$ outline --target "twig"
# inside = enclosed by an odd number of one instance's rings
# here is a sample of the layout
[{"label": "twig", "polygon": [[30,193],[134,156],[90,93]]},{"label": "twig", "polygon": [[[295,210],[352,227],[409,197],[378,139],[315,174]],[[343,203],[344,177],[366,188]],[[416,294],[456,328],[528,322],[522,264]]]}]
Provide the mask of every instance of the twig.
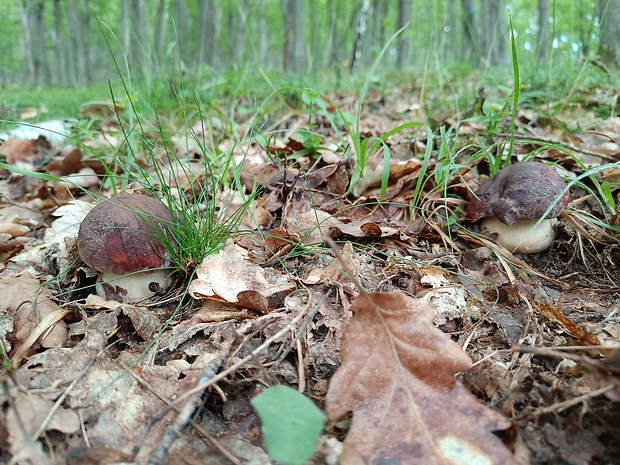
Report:
[{"label": "twig", "polygon": [[[231,453],[216,439],[201,427],[198,423],[190,419],[189,424],[205,438],[210,443],[224,455],[229,461],[235,465],[242,465],[240,461]],[[134,372],[121,364],[124,370],[128,373],[139,383],[165,404],[169,404],[170,400],[163,396],[149,383]],[[173,409],[179,414],[179,408]]]},{"label": "twig", "polygon": [[304,364],[302,348],[301,340],[298,339],[296,344],[297,346],[298,369],[299,383],[298,390],[300,393],[304,393],[306,386],[305,368]]},{"label": "twig", "polygon": [[299,329],[297,333],[287,348],[280,356],[273,365],[275,366],[279,365],[290,352],[292,348],[300,338],[309,322],[313,319],[332,292],[331,287],[321,298],[312,311],[304,320]]},{"label": "twig", "polygon": [[246,363],[251,360],[268,347],[274,342],[286,335],[300,321],[303,316],[303,312],[293,318],[289,324],[267,340],[248,355],[207,381],[198,385],[181,395],[175,400],[170,402],[166,409],[162,412],[163,416],[176,407],[182,402],[186,400],[195,394],[202,391],[213,384],[225,378],[232,373],[233,373]]},{"label": "twig", "polygon": [[556,403],[550,406],[537,409],[532,413],[538,416],[542,415],[556,411],[560,412],[591,398],[593,398],[605,393],[611,390],[615,387],[614,384],[608,384],[608,385],[586,394],[564,401]]},{"label": "twig", "polygon": [[[180,410],[173,424],[169,425],[162,439],[156,448],[153,450],[147,463],[149,465],[159,465],[167,463],[167,454],[170,447],[176,439],[180,437],[183,431],[190,422],[193,413],[200,401],[203,389],[194,394]],[[210,381],[217,373],[222,363],[222,357],[216,356],[204,369],[198,384],[203,384]]]},{"label": "twig", "polygon": [[66,398],[69,393],[77,383],[78,381],[82,379],[95,362],[98,356],[102,353],[100,352],[88,362],[86,367],[82,371],[66,388],[50,410],[36,432],[32,435],[31,440],[35,442],[44,431],[56,412],[60,407]]}]

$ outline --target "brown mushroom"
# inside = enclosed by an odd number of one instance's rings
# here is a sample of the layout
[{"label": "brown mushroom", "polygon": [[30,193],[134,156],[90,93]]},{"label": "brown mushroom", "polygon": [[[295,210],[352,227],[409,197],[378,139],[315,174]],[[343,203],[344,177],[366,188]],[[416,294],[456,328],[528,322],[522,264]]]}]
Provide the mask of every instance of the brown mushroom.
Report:
[{"label": "brown mushroom", "polygon": [[164,269],[170,264],[170,255],[159,239],[165,235],[172,242],[171,232],[172,216],[166,207],[157,199],[139,194],[124,194],[101,202],[90,211],[81,223],[77,239],[78,252],[82,260],[99,273],[97,292],[103,298],[128,302],[138,302],[152,297],[161,289],[165,289],[169,283],[169,270]]},{"label": "brown mushroom", "polygon": [[[554,168],[539,162],[524,162],[510,165],[500,170],[495,177],[483,183],[475,193],[475,198],[471,199],[466,211],[467,218],[474,221],[482,219],[481,231],[488,235],[492,235],[499,244],[516,253],[537,253],[549,248],[555,237],[555,227],[558,217],[569,201],[570,195],[568,190],[558,199],[561,192],[566,188],[566,184]],[[541,222],[540,220],[550,207],[553,207]]]}]

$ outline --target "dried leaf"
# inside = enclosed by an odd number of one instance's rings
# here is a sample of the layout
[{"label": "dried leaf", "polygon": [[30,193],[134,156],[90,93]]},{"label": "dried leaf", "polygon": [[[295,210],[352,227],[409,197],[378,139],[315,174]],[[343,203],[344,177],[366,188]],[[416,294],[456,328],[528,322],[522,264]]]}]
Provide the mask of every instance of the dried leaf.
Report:
[{"label": "dried leaf", "polygon": [[211,255],[206,257],[196,271],[196,279],[190,284],[189,293],[196,299],[207,298],[224,301],[248,308],[264,312],[268,310],[267,297],[284,290],[290,289],[293,285],[285,275],[267,276],[265,270],[258,266],[245,260],[233,246],[229,246],[217,254]]},{"label": "dried leaf", "polygon": [[375,293],[358,297],[352,307],[354,317],[345,329],[341,355],[342,364],[332,379],[326,399],[326,411],[331,420],[339,419],[349,412],[353,412],[353,422],[345,440],[341,464],[377,464],[381,463],[418,464],[516,464],[514,458],[492,431],[508,428],[508,421],[478,402],[454,377],[455,373],[468,369],[471,364],[469,357],[445,334],[430,324],[434,312],[428,306],[399,292],[385,294]]},{"label": "dried leaf", "polygon": [[581,341],[581,342],[597,346],[601,344],[600,340],[594,335],[578,324],[569,319],[560,309],[554,307],[546,302],[538,302],[534,301],[532,304],[539,312],[550,320],[556,323],[566,330],[570,334]]},{"label": "dried leaf", "polygon": [[0,280],[0,293],[4,300],[0,305],[0,315],[7,314],[13,314],[13,342],[14,346],[12,352],[14,366],[18,365],[23,358],[39,349],[41,346],[47,348],[62,344],[67,340],[67,327],[63,319],[70,311],[61,309],[51,299],[51,294],[46,288],[42,288],[38,280],[25,273],[19,277],[3,276]]},{"label": "dried leaf", "polygon": [[16,138],[10,138],[4,141],[0,146],[0,154],[6,156],[7,163],[13,165],[20,165],[23,167],[34,168],[34,165],[42,162],[49,154],[51,147],[48,141],[44,137],[40,137],[29,140],[25,140]]}]

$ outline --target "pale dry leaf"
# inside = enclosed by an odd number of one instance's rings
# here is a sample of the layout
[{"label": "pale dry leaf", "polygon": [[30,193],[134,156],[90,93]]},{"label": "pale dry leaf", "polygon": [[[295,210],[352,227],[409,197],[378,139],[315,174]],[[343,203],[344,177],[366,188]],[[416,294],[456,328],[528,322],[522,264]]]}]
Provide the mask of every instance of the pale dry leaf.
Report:
[{"label": "pale dry leaf", "polygon": [[291,210],[283,219],[283,225],[290,236],[295,235],[302,238],[302,243],[307,245],[324,242],[324,236],[332,237],[335,232],[339,232],[339,228],[344,224],[332,215],[326,212],[312,208],[304,212],[298,212]]},{"label": "pale dry leaf", "polygon": [[475,305],[471,305],[468,299],[468,292],[460,285],[456,285],[449,280],[447,273],[437,268],[425,266],[416,266],[416,269],[421,276],[420,283],[432,287],[421,298],[424,302],[429,304],[437,312],[433,320],[434,325],[439,326],[446,324],[450,320],[458,319],[473,320],[478,321],[482,315],[481,309]]},{"label": "pale dry leaf", "polygon": [[190,284],[189,291],[190,295],[196,299],[210,298],[224,301],[263,312],[268,309],[267,297],[284,290],[290,289],[295,285],[283,274],[267,276],[265,270],[259,266],[244,259],[238,251],[232,246],[228,246],[219,253],[207,256],[196,270],[196,279]]},{"label": "pale dry leaf", "polygon": [[516,463],[510,452],[492,432],[509,427],[508,420],[479,403],[454,377],[455,373],[468,369],[472,363],[464,351],[446,335],[431,324],[433,312],[427,305],[400,292],[376,293],[358,297],[352,307],[354,317],[345,328],[341,352],[341,366],[331,380],[326,399],[326,410],[330,419],[336,420],[353,411],[353,422],[345,440],[341,463],[348,465],[389,463],[442,465],[479,463],[508,465]]},{"label": "pale dry leaf", "polygon": [[[25,273],[19,277],[4,276],[0,278],[0,295],[4,296],[0,307],[0,314],[13,314],[14,350],[16,350],[36,332],[41,331],[36,340],[31,340],[29,346],[20,352],[22,357],[29,353],[33,353],[39,346],[50,347],[64,343],[67,338],[67,328],[62,318],[61,311],[57,304],[51,300],[51,295],[47,289],[42,287],[38,280]],[[39,326],[49,315],[59,315],[56,320],[46,327]],[[14,360],[16,364],[20,360]]]},{"label": "pale dry leaf", "polygon": [[[311,270],[307,278],[303,280],[303,283],[310,285],[321,283],[327,284],[336,283],[342,283],[349,280],[337,261],[335,261],[322,268],[316,268]],[[358,275],[361,267],[360,260],[359,258],[354,258],[354,252],[351,242],[346,242],[341,252],[343,258],[351,269]]]},{"label": "pale dry leaf", "polygon": [[[30,437],[24,437],[18,422],[23,425],[26,433],[31,436],[36,432],[45,418],[52,409],[54,405],[53,401],[42,397],[36,394],[23,392],[16,392],[14,400],[15,410],[11,409],[7,412],[6,420],[9,433],[9,441],[11,445],[11,452],[16,455],[24,446],[28,444]],[[79,431],[80,425],[79,417],[75,411],[61,407],[55,410],[54,414],[46,426],[47,431],[55,430],[67,434],[71,434]]]},{"label": "pale dry leaf", "polygon": [[103,310],[115,310],[123,306],[123,304],[119,302],[111,300],[107,300],[102,298],[95,294],[90,294],[85,298],[84,308],[88,309]]}]

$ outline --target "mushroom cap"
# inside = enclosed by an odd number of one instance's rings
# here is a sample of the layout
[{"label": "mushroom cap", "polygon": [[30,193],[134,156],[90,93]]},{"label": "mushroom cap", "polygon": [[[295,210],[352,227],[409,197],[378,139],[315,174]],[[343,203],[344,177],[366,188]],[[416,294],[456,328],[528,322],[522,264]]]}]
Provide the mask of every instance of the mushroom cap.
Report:
[{"label": "mushroom cap", "polygon": [[[495,177],[484,182],[475,193],[475,197],[471,199],[466,211],[467,218],[474,221],[489,216],[496,216],[502,223],[510,225],[519,220],[540,219],[566,186],[565,182],[554,168],[543,163],[537,162],[524,162],[512,164],[500,170]],[[554,218],[560,215],[570,199],[568,190],[553,207],[545,219]]]},{"label": "mushroom cap", "polygon": [[165,248],[157,238],[157,234],[165,234],[173,220],[167,208],[157,199],[139,194],[124,194],[101,202],[88,213],[80,225],[77,242],[78,252],[83,261],[97,271],[122,275],[148,269],[155,269],[167,266],[169,258]]}]

